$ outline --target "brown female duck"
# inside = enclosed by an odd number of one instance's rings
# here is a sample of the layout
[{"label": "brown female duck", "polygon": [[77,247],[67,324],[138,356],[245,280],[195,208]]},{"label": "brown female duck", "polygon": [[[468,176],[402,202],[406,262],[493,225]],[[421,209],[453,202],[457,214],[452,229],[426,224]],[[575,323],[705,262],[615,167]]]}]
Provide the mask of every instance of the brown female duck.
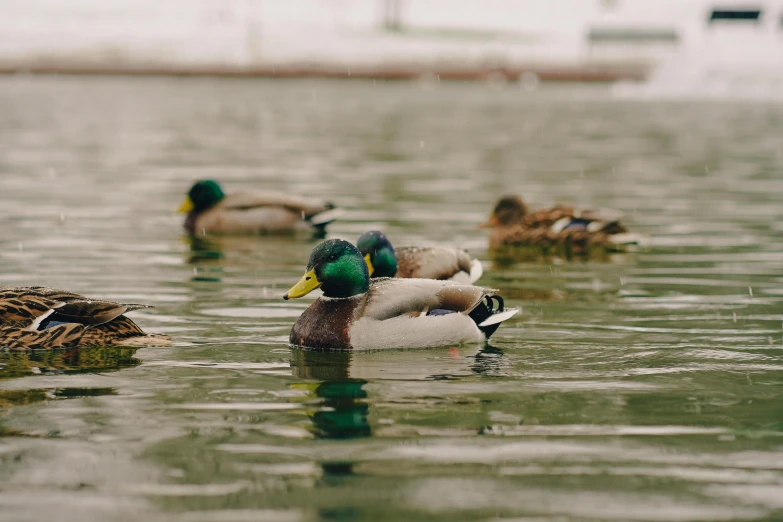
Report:
[{"label": "brown female duck", "polygon": [[110,301],[90,299],[75,293],[43,287],[0,287],[0,348],[16,350],[66,348],[90,346],[108,346],[122,344],[165,344],[165,337],[145,334],[133,321],[124,315],[126,312],[150,306],[138,304],[123,304]]},{"label": "brown female duck", "polygon": [[513,247],[552,247],[565,246],[580,250],[586,250],[592,247],[615,248],[620,246],[638,242],[638,237],[628,233],[627,229],[619,222],[623,214],[609,209],[595,210],[584,210],[562,205],[557,205],[548,209],[529,211],[519,196],[505,196],[498,201],[488,221],[479,227],[492,229],[490,236],[490,248]]}]

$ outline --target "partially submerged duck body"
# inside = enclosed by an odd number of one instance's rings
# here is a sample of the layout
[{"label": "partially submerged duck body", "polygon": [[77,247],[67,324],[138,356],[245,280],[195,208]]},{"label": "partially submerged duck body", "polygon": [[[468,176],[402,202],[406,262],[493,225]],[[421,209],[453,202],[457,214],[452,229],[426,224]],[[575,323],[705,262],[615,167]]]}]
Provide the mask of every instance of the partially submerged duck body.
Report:
[{"label": "partially submerged duck body", "polygon": [[502,298],[496,295],[494,290],[451,282],[426,279],[381,278],[370,281],[367,266],[359,251],[349,243],[341,240],[330,240],[322,243],[313,250],[305,275],[283,298],[302,297],[316,288],[322,288],[324,296],[319,298],[298,318],[291,331],[289,339],[292,345],[321,349],[371,350],[393,348],[422,348],[484,341],[491,336],[501,323],[514,315],[518,310],[505,310]]},{"label": "partially submerged duck body", "polygon": [[575,254],[588,253],[594,249],[617,250],[631,244],[638,244],[640,239],[638,235],[630,234],[625,226],[620,223],[622,213],[610,209],[586,210],[560,205],[545,209],[529,212],[520,198],[516,196],[508,196],[499,200],[489,220],[481,226],[492,229],[489,240],[492,249],[526,248],[534,247],[546,249],[565,250]]},{"label": "partially submerged duck body", "polygon": [[186,200],[179,210],[188,214],[184,224],[185,229],[191,234],[273,234],[290,233],[299,230],[310,230],[318,233],[323,232],[324,227],[342,215],[342,210],[335,208],[332,204],[315,199],[273,191],[244,191],[226,195],[216,181],[206,180],[195,183],[190,190]]},{"label": "partially submerged duck body", "polygon": [[441,246],[411,246],[393,247],[387,237],[381,231],[369,231],[361,235],[357,242],[357,247],[367,263],[372,278],[384,277],[415,278],[456,281],[465,284],[472,284],[484,274],[480,261],[471,258],[467,252],[461,249]]},{"label": "partially submerged duck body", "polygon": [[93,346],[167,344],[166,337],[147,334],[124,314],[130,311],[150,307],[142,304],[123,304],[110,301],[90,299],[75,293],[43,287],[0,287],[0,347],[15,350],[67,348]]}]

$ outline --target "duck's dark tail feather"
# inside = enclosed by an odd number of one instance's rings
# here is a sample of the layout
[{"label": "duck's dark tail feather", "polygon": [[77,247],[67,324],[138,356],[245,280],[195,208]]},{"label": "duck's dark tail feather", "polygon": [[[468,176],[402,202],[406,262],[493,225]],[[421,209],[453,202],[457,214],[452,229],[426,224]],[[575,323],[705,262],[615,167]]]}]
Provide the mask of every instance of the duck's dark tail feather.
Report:
[{"label": "duck's dark tail feather", "polygon": [[313,227],[324,227],[337,219],[344,214],[344,210],[331,204],[326,204],[326,210],[322,211],[307,217],[306,219],[310,222]]},{"label": "duck's dark tail feather", "polygon": [[513,309],[505,310],[504,301],[502,297],[497,295],[489,295],[470,312],[469,315],[477,325],[487,339],[496,331],[502,322],[508,319],[517,313],[518,309]]}]

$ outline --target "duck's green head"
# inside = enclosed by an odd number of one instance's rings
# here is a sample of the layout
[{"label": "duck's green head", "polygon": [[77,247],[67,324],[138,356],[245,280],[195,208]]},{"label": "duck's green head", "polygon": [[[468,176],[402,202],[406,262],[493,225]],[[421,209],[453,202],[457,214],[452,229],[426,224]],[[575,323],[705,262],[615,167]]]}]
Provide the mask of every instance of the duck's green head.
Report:
[{"label": "duck's green head", "polygon": [[357,242],[357,247],[365,259],[371,277],[393,277],[397,271],[397,262],[395,253],[393,248],[387,237],[381,231],[370,231],[361,235]]},{"label": "duck's green head", "polygon": [[304,276],[283,297],[284,299],[299,298],[320,287],[326,297],[337,298],[346,298],[369,291],[369,274],[367,266],[359,251],[349,242],[337,239],[331,239],[321,243],[313,249]]},{"label": "duck's green head", "polygon": [[193,211],[197,213],[207,210],[219,203],[225,196],[224,192],[218,183],[213,180],[202,180],[197,182],[192,186],[178,211],[187,213]]},{"label": "duck's green head", "polygon": [[515,195],[503,197],[499,200],[494,208],[489,220],[478,227],[481,228],[490,228],[498,226],[511,225],[522,221],[527,212],[527,208],[521,198]]}]

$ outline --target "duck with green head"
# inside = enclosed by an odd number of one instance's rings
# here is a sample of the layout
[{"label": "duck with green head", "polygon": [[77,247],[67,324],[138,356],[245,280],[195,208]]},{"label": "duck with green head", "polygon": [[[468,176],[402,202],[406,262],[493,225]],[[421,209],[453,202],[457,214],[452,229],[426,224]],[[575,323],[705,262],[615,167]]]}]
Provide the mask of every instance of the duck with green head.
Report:
[{"label": "duck with green head", "polygon": [[291,331],[289,339],[291,344],[310,348],[367,350],[391,348],[421,348],[484,341],[506,320],[513,316],[518,310],[504,310],[503,299],[490,289],[444,281],[425,279],[370,278],[366,261],[356,247],[343,240],[335,239],[322,242],[312,251],[304,276],[285,294],[284,299],[301,298],[319,287],[324,295],[318,298],[298,318]]},{"label": "duck with green head", "polygon": [[593,247],[619,247],[640,242],[641,236],[629,233],[621,223],[622,213],[611,209],[580,209],[563,205],[556,205],[551,208],[529,211],[520,197],[513,195],[501,198],[496,204],[489,220],[478,227],[492,229],[489,240],[491,248],[514,247],[536,247],[565,246],[583,251]]},{"label": "duck with green head", "polygon": [[191,234],[223,233],[246,234],[263,234],[290,233],[302,228],[322,233],[325,226],[338,218],[343,212],[330,203],[308,198],[271,191],[242,191],[229,194],[225,194],[219,183],[213,180],[204,180],[194,183],[178,211],[188,214],[183,227]]},{"label": "duck with green head", "polygon": [[474,283],[481,277],[483,270],[480,261],[473,259],[463,249],[439,246],[404,246],[395,248],[382,232],[374,230],[362,234],[357,241],[357,247],[367,263],[371,277],[425,278],[423,279],[450,280],[466,284]]},{"label": "duck with green head", "polygon": [[110,301],[92,299],[70,292],[43,287],[0,287],[0,349],[25,350],[124,345],[137,346],[170,344],[165,336],[145,334],[125,313],[142,308],[151,308],[147,305],[118,303]]}]

